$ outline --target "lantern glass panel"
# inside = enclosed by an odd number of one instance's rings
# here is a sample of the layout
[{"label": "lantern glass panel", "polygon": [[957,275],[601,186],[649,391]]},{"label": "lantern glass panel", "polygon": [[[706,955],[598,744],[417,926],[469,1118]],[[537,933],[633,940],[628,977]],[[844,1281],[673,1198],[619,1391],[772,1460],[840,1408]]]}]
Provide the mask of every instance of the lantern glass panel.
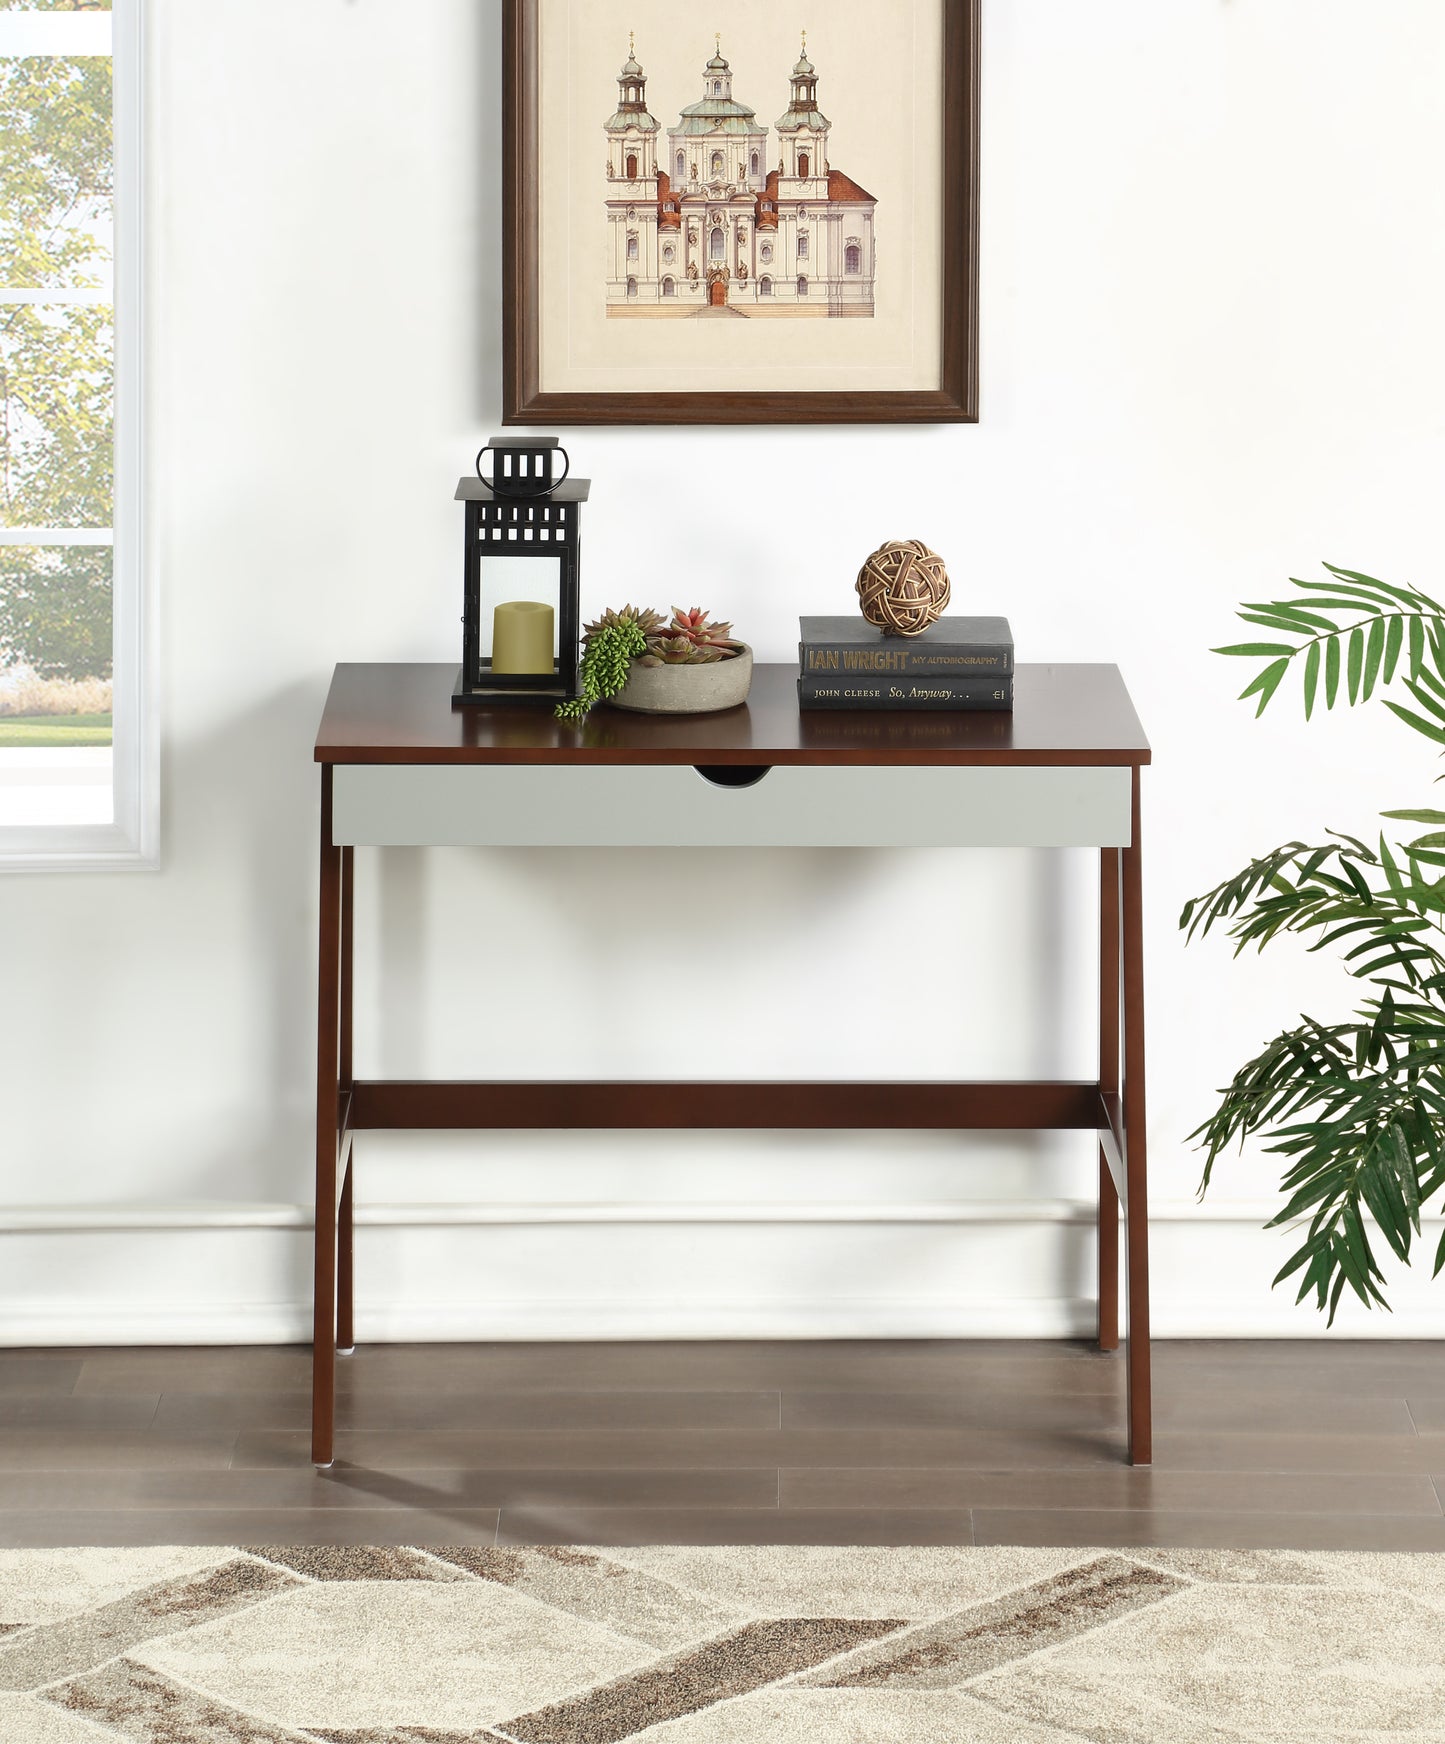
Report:
[{"label": "lantern glass panel", "polygon": [[554,673],[560,646],[562,558],[543,553],[535,557],[483,555],[479,565],[479,612],[480,650],[484,663],[496,675],[534,676]]}]

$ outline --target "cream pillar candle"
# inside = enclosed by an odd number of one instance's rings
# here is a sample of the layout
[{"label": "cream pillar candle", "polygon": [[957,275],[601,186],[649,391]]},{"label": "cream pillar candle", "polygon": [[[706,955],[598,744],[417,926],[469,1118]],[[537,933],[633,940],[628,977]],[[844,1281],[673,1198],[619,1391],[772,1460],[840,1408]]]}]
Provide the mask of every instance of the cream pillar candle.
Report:
[{"label": "cream pillar candle", "polygon": [[538,602],[508,601],[495,607],[493,641],[492,672],[505,675],[548,675],[554,671],[554,608],[550,605]]}]

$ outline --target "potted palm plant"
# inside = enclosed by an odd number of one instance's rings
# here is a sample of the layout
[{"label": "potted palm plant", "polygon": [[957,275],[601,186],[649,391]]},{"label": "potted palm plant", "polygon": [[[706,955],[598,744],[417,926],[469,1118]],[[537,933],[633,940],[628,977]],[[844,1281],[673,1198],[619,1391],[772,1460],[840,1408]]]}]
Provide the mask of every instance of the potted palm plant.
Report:
[{"label": "potted palm plant", "polygon": [[[1285,1204],[1267,1227],[1301,1222],[1304,1238],[1274,1282],[1299,1274],[1298,1302],[1312,1292],[1331,1323],[1347,1286],[1366,1306],[1387,1306],[1371,1230],[1406,1264],[1421,1233],[1421,1208],[1445,1186],[1445,811],[1409,807],[1380,814],[1422,829],[1409,840],[1365,840],[1331,830],[1323,843],[1288,842],[1186,904],[1179,922],[1190,940],[1220,927],[1236,941],[1236,953],[1292,935],[1318,949],[1337,944],[1361,992],[1354,1012],[1336,1022],[1310,1018],[1271,1039],[1237,1071],[1214,1112],[1195,1132],[1207,1154],[1201,1191],[1208,1188],[1214,1163],[1228,1144],[1263,1135],[1266,1152],[1283,1157]],[[1294,596],[1241,607],[1239,616],[1274,637],[1215,651],[1266,662],[1243,693],[1262,714],[1289,674],[1299,675],[1306,719],[1318,705],[1363,705],[1391,686],[1383,704],[1408,728],[1445,747],[1445,606],[1421,592],[1326,564],[1329,580],[1291,580]],[[1433,1258],[1437,1276],[1445,1262],[1444,1237]]]}]

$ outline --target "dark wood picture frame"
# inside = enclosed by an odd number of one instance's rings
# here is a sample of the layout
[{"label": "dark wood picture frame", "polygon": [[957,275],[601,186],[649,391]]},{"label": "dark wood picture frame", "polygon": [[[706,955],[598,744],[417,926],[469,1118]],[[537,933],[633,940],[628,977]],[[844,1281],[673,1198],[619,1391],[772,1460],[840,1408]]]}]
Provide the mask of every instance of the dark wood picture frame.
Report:
[{"label": "dark wood picture frame", "polygon": [[978,290],[981,0],[944,0],[944,21],[942,283],[943,333],[939,387],[931,390],[836,392],[543,393],[540,384],[538,181],[540,114],[538,67],[538,0],[503,0],[503,244],[503,422],[508,425],[552,426],[795,423],[966,423],[978,420]]}]

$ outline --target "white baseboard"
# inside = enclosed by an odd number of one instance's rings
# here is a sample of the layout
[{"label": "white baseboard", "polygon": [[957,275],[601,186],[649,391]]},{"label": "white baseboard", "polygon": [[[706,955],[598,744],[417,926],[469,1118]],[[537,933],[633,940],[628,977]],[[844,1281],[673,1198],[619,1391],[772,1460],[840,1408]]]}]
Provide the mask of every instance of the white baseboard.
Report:
[{"label": "white baseboard", "polygon": [[[541,1305],[534,1301],[492,1302],[471,1311],[425,1302],[357,1311],[357,1344],[436,1343],[947,1339],[1088,1339],[1096,1329],[1095,1304],[1088,1298],[1034,1299],[993,1304],[968,1301],[907,1304],[890,1298],[829,1303],[779,1301],[747,1303],[635,1298],[623,1308],[610,1298],[572,1298]],[[98,1301],[70,1304],[12,1301],[3,1305],[6,1348],[307,1345],[311,1339],[310,1305],[302,1302],[224,1305],[190,1302],[151,1306]],[[1445,1340],[1445,1313],[1427,1321],[1380,1314],[1326,1331],[1324,1318],[1301,1306],[1275,1320],[1252,1310],[1233,1313],[1216,1302],[1180,1302],[1161,1315],[1156,1307],[1152,1336],[1156,1339]]]},{"label": "white baseboard", "polygon": [[[1019,1338],[1087,1337],[1093,1329],[1094,1209],[1088,1202],[1058,1199],[986,1202],[701,1204],[685,1203],[372,1204],[359,1209],[357,1330],[360,1342],[694,1339]],[[25,1207],[0,1211],[0,1341],[11,1346],[304,1343],[310,1339],[310,1211],[298,1204],[175,1204],[147,1206]],[[1327,1336],[1324,1318],[1269,1283],[1289,1249],[1289,1232],[1263,1232],[1271,1203],[1171,1201],[1156,1206],[1151,1217],[1153,1332],[1159,1338],[1311,1338]],[[1426,1263],[1391,1276],[1387,1289],[1395,1314],[1368,1313],[1347,1301],[1332,1338],[1445,1338],[1445,1286],[1429,1286],[1433,1229],[1425,1235]]]},{"label": "white baseboard", "polygon": [[[723,1203],[696,1201],[631,1203],[574,1201],[358,1205],[355,1216],[358,1227],[471,1227],[537,1225],[927,1224],[931,1223],[1093,1225],[1097,1211],[1090,1201],[1039,1198],[1026,1200]],[[298,1204],[177,1202],[138,1206],[117,1204],[0,1206],[0,1234],[171,1230],[311,1229],[312,1208]],[[1150,1224],[1264,1224],[1277,1207],[1269,1201],[1237,1201],[1201,1208],[1196,1201],[1169,1200],[1151,1205]]]},{"label": "white baseboard", "polygon": [[[1094,1325],[1095,1305],[1085,1300],[1036,1301],[1028,1303],[902,1303],[881,1298],[816,1302],[788,1298],[746,1302],[669,1298],[558,1298],[544,1304],[532,1299],[493,1301],[473,1308],[421,1302],[356,1309],[357,1344],[480,1342],[845,1339],[990,1337],[1051,1338],[1086,1336]],[[6,1344],[16,1347],[151,1345],[245,1345],[308,1344],[311,1338],[310,1305],[299,1302],[226,1305],[180,1303],[162,1308],[113,1304],[101,1318],[96,1305],[12,1302],[5,1305]]]}]

